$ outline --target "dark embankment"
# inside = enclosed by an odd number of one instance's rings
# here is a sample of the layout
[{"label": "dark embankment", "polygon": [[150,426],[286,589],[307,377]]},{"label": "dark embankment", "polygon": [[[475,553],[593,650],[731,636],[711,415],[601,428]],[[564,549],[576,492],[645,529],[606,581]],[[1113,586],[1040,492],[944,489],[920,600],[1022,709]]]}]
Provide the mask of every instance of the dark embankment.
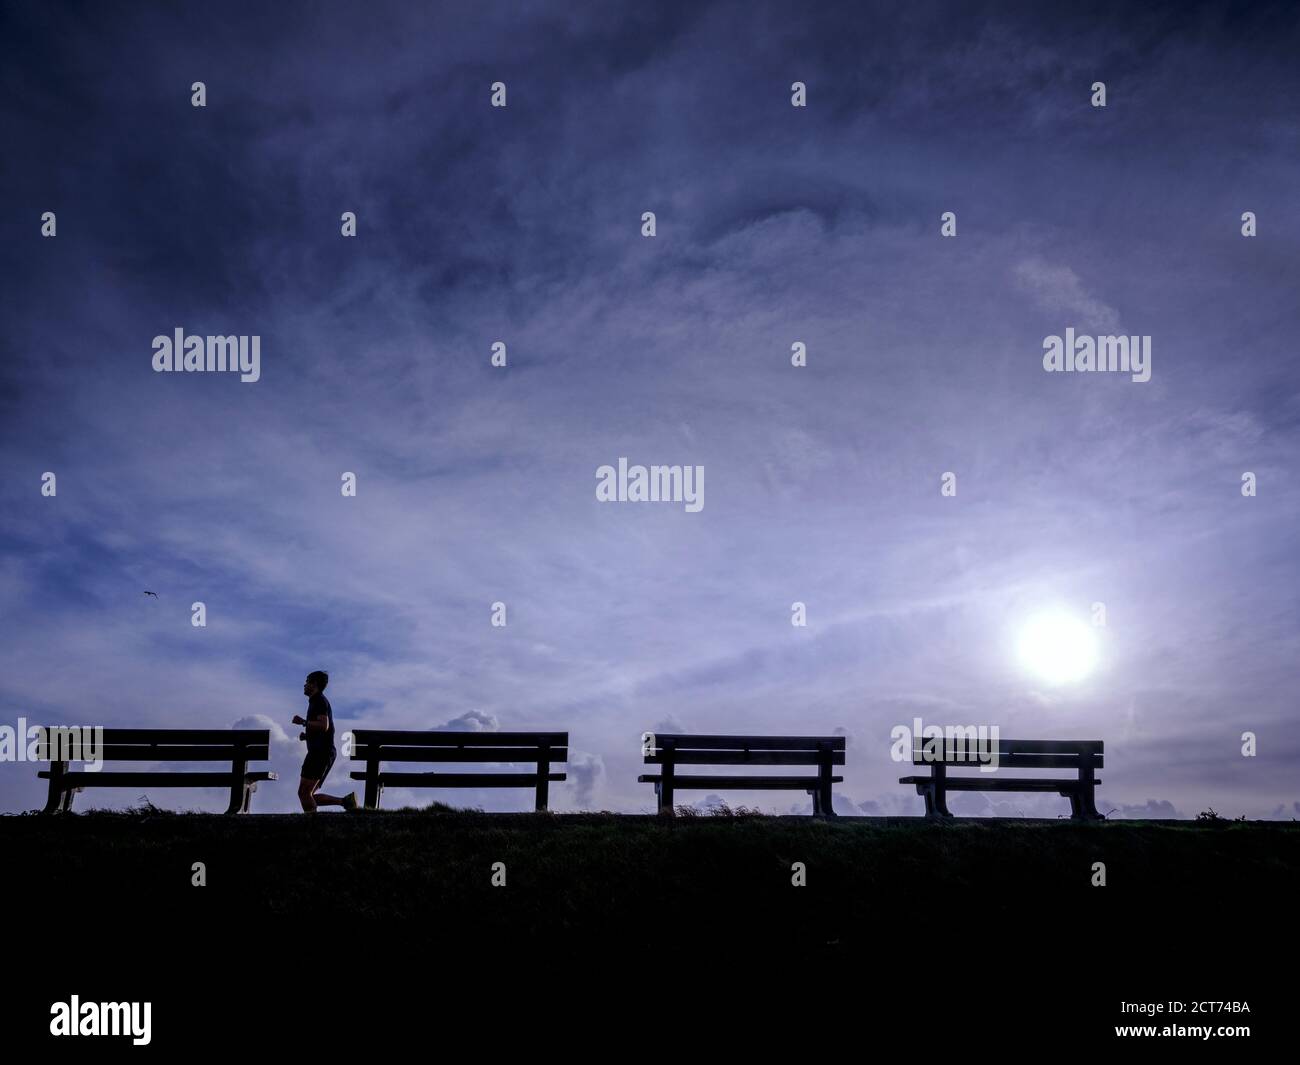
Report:
[{"label": "dark embankment", "polygon": [[[30,1028],[61,994],[152,1000],[158,1008],[158,1046],[277,1046],[312,1002],[334,1019],[331,1039],[428,1024],[445,1033],[477,1017],[477,1034],[532,1030],[520,1018],[562,1027],[612,1021],[625,1032],[647,1022],[645,1010],[687,1011],[731,1031],[802,1033],[816,1017],[869,1034],[883,1028],[919,1046],[975,1033],[1008,1046],[1074,1045],[1113,1038],[1123,1001],[1250,997],[1258,1036],[1288,1024],[1275,962],[1296,956],[1294,901],[1300,897],[1300,823],[1238,823],[961,821],[940,826],[919,820],[695,817],[398,812],[244,817],[149,813],[0,818],[8,939],[22,976],[11,1011]],[[204,863],[207,885],[192,886],[195,863]],[[1095,862],[1105,865],[1106,886],[1093,886]],[[494,864],[504,863],[505,886],[493,886]],[[807,886],[794,887],[795,863],[803,863]],[[253,1036],[268,1025],[281,1035]]]},{"label": "dark embankment", "polygon": [[[1300,898],[1300,823],[1043,822],[968,820],[940,826],[910,819],[810,819],[749,816],[680,818],[670,821],[636,816],[397,811],[346,815],[226,817],[188,814],[25,816],[0,819],[8,895],[61,908],[91,899],[123,921],[135,919],[292,920],[306,913],[351,922],[398,919],[411,939],[442,943],[461,938],[571,942],[575,937],[649,948],[703,933],[718,942],[761,935],[788,948],[831,952],[869,945],[913,922],[918,934],[977,936],[981,927],[1051,915],[1103,929],[1178,918],[1208,929],[1241,916]],[[192,886],[194,863],[204,863],[207,885]],[[505,886],[493,886],[493,863],[504,863]],[[1094,886],[1094,863],[1104,863],[1106,886]],[[806,887],[794,887],[795,863],[804,863]]]}]

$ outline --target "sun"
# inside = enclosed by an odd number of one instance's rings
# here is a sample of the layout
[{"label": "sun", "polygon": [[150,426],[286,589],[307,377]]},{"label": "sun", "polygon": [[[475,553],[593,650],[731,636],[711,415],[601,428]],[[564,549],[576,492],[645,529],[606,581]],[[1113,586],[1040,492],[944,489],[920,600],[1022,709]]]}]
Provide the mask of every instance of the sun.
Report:
[{"label": "sun", "polygon": [[1081,680],[1089,674],[1096,665],[1099,653],[1098,642],[1095,631],[1088,625],[1063,611],[1038,615],[1028,622],[1020,634],[1019,653],[1022,664],[1043,681],[1052,685],[1068,684]]}]

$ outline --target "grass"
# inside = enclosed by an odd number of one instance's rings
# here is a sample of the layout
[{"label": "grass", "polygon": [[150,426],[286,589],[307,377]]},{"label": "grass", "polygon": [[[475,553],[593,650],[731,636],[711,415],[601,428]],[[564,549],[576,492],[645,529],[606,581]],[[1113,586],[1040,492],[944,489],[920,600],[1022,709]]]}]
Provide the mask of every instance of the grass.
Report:
[{"label": "grass", "polygon": [[[11,905],[67,908],[91,901],[119,925],[148,921],[299,921],[308,916],[348,927],[397,920],[409,942],[565,943],[584,938],[635,949],[700,935],[721,943],[764,934],[803,951],[854,949],[880,939],[883,926],[924,929],[937,917],[954,932],[966,921],[973,936],[990,922],[1072,919],[1112,929],[1155,915],[1212,924],[1242,919],[1235,906],[1289,908],[1300,889],[1300,826],[1293,822],[1067,822],[974,819],[939,825],[912,818],[816,819],[766,816],[740,808],[672,819],[608,814],[489,814],[443,807],[348,814],[225,816],[165,813],[148,806],[134,812],[0,818],[0,843],[7,860],[3,886]],[[1107,885],[1092,886],[1095,862],[1105,863]],[[492,886],[493,863],[504,863],[506,886]],[[196,861],[205,866],[207,886],[191,885]],[[805,865],[806,887],[792,885],[794,863]]]}]

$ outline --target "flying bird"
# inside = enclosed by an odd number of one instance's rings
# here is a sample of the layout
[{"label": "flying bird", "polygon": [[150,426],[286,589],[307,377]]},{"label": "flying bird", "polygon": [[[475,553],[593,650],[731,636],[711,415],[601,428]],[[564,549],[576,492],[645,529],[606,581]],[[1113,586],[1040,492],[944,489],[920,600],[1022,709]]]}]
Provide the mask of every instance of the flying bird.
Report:
[{"label": "flying bird", "polygon": [[151,596],[157,599],[158,597],[157,593],[152,592],[147,590],[143,592],[147,596]]}]

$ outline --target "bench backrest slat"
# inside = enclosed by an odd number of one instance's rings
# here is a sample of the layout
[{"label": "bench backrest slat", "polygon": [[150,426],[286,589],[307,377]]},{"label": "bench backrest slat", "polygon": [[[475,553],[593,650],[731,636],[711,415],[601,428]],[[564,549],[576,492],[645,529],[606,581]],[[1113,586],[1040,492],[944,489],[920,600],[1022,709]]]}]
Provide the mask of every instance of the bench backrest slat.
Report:
[{"label": "bench backrest slat", "polygon": [[357,729],[352,733],[356,744],[413,747],[539,747],[546,746],[568,748],[568,732],[460,732],[427,730],[417,731],[395,730]]},{"label": "bench backrest slat", "polygon": [[815,752],[825,748],[835,751],[843,751],[846,747],[846,736],[756,736],[734,735],[693,735],[653,733],[654,749],[661,750],[670,748],[676,751],[811,751]]},{"label": "bench backrest slat", "polygon": [[[269,740],[269,729],[239,729],[215,730],[104,728],[102,734],[103,742],[107,744],[141,744],[186,745],[220,744],[229,745],[252,744],[267,744]],[[47,726],[51,732],[57,731],[58,726]]]},{"label": "bench backrest slat", "polygon": [[516,762],[546,764],[567,762],[568,736],[566,732],[525,733],[517,732],[482,732],[412,731],[362,729],[352,732],[355,743],[351,757],[354,761],[375,762]]},{"label": "bench backrest slat", "polygon": [[[185,730],[104,728],[98,754],[105,761],[236,761],[269,759],[270,730]],[[40,760],[50,760],[51,753],[60,753],[56,726],[51,726],[46,740],[36,744]],[[83,744],[78,754],[93,753],[88,744]],[[52,744],[57,749],[53,752],[48,749]]]},{"label": "bench backrest slat", "polygon": [[[819,750],[799,751],[705,751],[668,748],[660,752],[646,753],[644,760],[646,764],[661,764],[670,762],[679,765],[788,765],[815,766],[821,764],[823,755]],[[845,750],[832,750],[828,748],[830,765],[846,765]]]},{"label": "bench backrest slat", "polygon": [[980,765],[985,756],[995,750],[999,768],[1033,769],[1078,768],[1086,762],[1097,768],[1104,768],[1103,741],[1077,741],[1000,739],[985,746],[972,738],[957,742],[949,737],[928,739],[915,736],[912,761],[914,765],[937,764],[961,767]]},{"label": "bench backrest slat", "polygon": [[[670,780],[675,767],[704,765],[721,766],[806,766],[819,771],[819,777],[829,778],[830,767],[845,765],[846,736],[782,736],[654,734],[652,745],[643,749],[644,763],[663,766],[664,780]],[[643,735],[643,743],[651,739]]]},{"label": "bench backrest slat", "polygon": [[261,760],[269,759],[269,744],[228,745],[205,744],[201,745],[105,744],[100,754],[104,761],[208,761]]},{"label": "bench backrest slat", "polygon": [[550,761],[567,761],[567,746],[490,747],[479,745],[461,748],[450,746],[397,746],[386,744],[363,744],[354,747],[352,756],[354,760],[366,761],[371,760],[417,762],[439,761],[446,762],[537,762],[544,759]]}]

